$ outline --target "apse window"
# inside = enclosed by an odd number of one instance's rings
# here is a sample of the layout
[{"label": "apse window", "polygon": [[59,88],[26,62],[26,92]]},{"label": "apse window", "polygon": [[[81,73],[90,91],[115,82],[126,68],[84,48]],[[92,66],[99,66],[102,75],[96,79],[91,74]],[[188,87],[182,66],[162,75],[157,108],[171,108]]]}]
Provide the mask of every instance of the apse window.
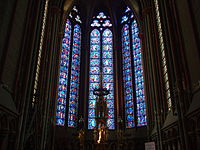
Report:
[{"label": "apse window", "polygon": [[[66,21],[64,29],[64,36],[62,40],[62,46],[60,62],[60,68],[58,85],[57,100],[56,122],[56,125],[63,126],[65,125],[65,122],[67,122],[68,127],[76,127],[77,125],[78,108],[79,92],[80,67],[81,45],[81,22],[80,17],[78,13],[78,10],[75,5],[72,10],[66,20]],[[68,111],[68,117],[66,117],[66,111]]]},{"label": "apse window", "polygon": [[107,102],[108,112],[107,126],[110,130],[115,128],[114,121],[114,84],[113,73],[114,75],[113,66],[113,45],[112,24],[110,21],[109,16],[104,15],[104,12],[100,12],[97,16],[94,17],[91,24],[90,41],[90,48],[89,69],[89,92],[88,113],[88,129],[94,129],[96,126],[95,114],[96,100],[97,96],[93,94],[94,89],[95,89],[99,88],[101,80],[100,78],[100,74],[102,74],[102,78],[103,88],[105,88],[109,90],[109,94],[105,97]]},{"label": "apse window", "polygon": [[123,85],[125,105],[125,120],[126,128],[132,128],[137,126],[138,127],[147,125],[146,116],[146,105],[145,101],[144,82],[144,76],[142,62],[141,43],[139,35],[139,29],[138,24],[136,18],[133,13],[129,7],[127,7],[124,12],[121,22],[122,28],[121,32],[122,36],[122,52],[123,80]]}]

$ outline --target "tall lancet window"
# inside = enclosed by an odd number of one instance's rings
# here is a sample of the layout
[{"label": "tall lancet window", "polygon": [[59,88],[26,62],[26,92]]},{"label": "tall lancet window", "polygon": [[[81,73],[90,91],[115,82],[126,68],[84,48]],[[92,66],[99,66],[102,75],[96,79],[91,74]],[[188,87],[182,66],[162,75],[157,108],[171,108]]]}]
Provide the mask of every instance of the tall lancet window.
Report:
[{"label": "tall lancet window", "polygon": [[100,82],[100,74],[102,74],[102,76],[103,88],[107,88],[110,92],[110,94],[106,96],[107,105],[108,109],[108,116],[107,125],[109,129],[113,129],[115,128],[114,121],[114,89],[113,68],[113,38],[111,29],[112,25],[110,22],[109,17],[103,14],[105,13],[101,12],[94,18],[94,19],[91,25],[92,30],[90,34],[90,60],[89,81],[89,96],[88,117],[88,129],[92,129],[96,126],[95,115],[96,96],[92,93],[95,88],[99,88]]},{"label": "tall lancet window", "polygon": [[135,17],[133,13],[129,7],[127,7],[122,18],[121,25],[122,23],[122,43],[123,73],[123,85],[125,105],[125,118],[126,128],[131,128],[137,126],[143,126],[147,124],[146,117],[146,108],[144,90],[144,84],[143,69],[142,62],[141,45],[139,35],[139,30],[137,22]]},{"label": "tall lancet window", "polygon": [[[62,48],[60,62],[60,69],[59,78],[57,100],[56,122],[57,125],[64,126],[66,121],[69,127],[76,127],[76,121],[78,110],[79,89],[80,67],[81,43],[81,22],[79,14],[78,16],[78,11],[76,7],[74,6],[72,10],[66,20],[66,21],[64,29],[64,36],[62,42]],[[66,115],[66,112],[68,112],[68,115]],[[68,110],[65,109],[68,108]]]}]

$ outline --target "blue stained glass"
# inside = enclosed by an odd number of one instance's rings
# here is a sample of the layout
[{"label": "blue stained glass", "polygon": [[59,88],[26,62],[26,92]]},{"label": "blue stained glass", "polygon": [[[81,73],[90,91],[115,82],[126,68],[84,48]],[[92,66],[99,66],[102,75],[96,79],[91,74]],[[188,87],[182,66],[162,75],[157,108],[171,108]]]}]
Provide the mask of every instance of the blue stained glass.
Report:
[{"label": "blue stained glass", "polygon": [[114,119],[108,119],[107,121],[107,125],[109,128],[110,129],[114,129]]},{"label": "blue stained glass", "polygon": [[[126,122],[126,127],[129,128],[130,128],[135,126],[134,121],[135,120],[134,115],[134,111],[133,92],[133,88],[132,81],[133,81],[132,77],[132,73],[131,69],[132,69],[131,65],[131,61],[130,44],[129,27],[127,24],[125,24],[122,29],[122,44],[123,62],[123,74],[124,88],[125,104],[126,112],[125,110]],[[123,18],[123,21],[127,21],[129,19],[127,18]]]},{"label": "blue stained glass", "polygon": [[126,10],[124,11],[127,12],[128,12],[132,10],[127,6]]},{"label": "blue stained glass", "polygon": [[96,96],[92,93],[94,92],[90,92],[89,97],[90,100],[92,100],[96,99]]},{"label": "blue stained glass", "polygon": [[[62,47],[60,63],[60,69],[59,78],[57,106],[56,117],[56,124],[64,126],[65,124],[66,103],[66,99],[69,98],[68,117],[68,127],[75,127],[76,125],[78,106],[78,99],[79,83],[80,63],[80,57],[81,37],[81,32],[79,24],[74,26],[73,36],[70,34],[72,33],[71,28],[71,24],[69,19],[66,20],[66,21],[63,40],[62,41]],[[75,19],[77,21],[81,23],[80,18],[77,14]],[[71,69],[71,73],[69,77],[69,72],[70,72],[69,68]],[[69,61],[71,61],[71,66],[69,66]],[[68,79],[70,79],[70,83],[68,83]],[[69,93],[69,97],[67,97],[67,93]],[[73,43],[71,45],[71,41],[72,39]],[[76,8],[76,12],[79,12]],[[69,89],[68,88],[68,84],[69,86],[70,84]],[[75,10],[75,7],[72,9]],[[71,17],[72,19],[72,15],[70,15]],[[70,46],[73,45],[72,47]]]},{"label": "blue stained glass", "polygon": [[99,83],[90,83],[90,89],[93,90],[99,88]]},{"label": "blue stained glass", "polygon": [[99,30],[95,29],[91,32],[91,38],[98,37],[100,37],[100,33]]},{"label": "blue stained glass", "polygon": [[[74,62],[74,65],[72,67],[73,72],[77,71],[75,70],[80,70],[79,65],[80,64],[75,64]],[[74,56],[74,58],[75,58],[75,57]]]},{"label": "blue stained glass", "polygon": [[111,67],[113,64],[112,63],[112,59],[103,59],[103,66],[106,66],[104,67],[109,66]]},{"label": "blue stained glass", "polygon": [[109,109],[108,112],[108,116],[109,118],[113,118],[114,116],[114,109]]},{"label": "blue stained glass", "polygon": [[65,33],[62,42],[62,47],[60,67],[60,73],[58,89],[57,109],[56,118],[56,125],[64,126],[65,122],[66,102],[67,83],[68,75],[68,70],[69,60],[70,50],[71,28],[71,24],[69,20],[67,19],[65,27]]},{"label": "blue stained glass", "polygon": [[131,89],[130,87],[132,86],[128,87],[124,90],[126,90],[126,93],[132,93],[133,91],[132,87]]},{"label": "blue stained glass", "polygon": [[[131,71],[129,67],[128,69],[127,69],[123,71],[124,75],[128,75],[133,73]],[[129,77],[131,77],[130,75]]]},{"label": "blue stained glass", "polygon": [[124,68],[125,70],[131,67],[131,64],[130,63],[126,63],[125,65],[124,63]]},{"label": "blue stained glass", "polygon": [[90,118],[94,118],[95,116],[95,109],[88,109],[89,116]]},{"label": "blue stained glass", "polygon": [[103,32],[103,38],[112,38],[112,34],[111,30],[107,29]]},{"label": "blue stained glass", "polygon": [[[58,86],[64,86],[66,88],[65,84],[66,86],[66,79],[64,78],[60,78],[59,83],[61,84]],[[64,91],[66,90],[61,90]]]},{"label": "blue stained glass", "polygon": [[102,25],[105,27],[111,27],[112,25],[110,22],[110,20],[105,20],[104,24]]},{"label": "blue stained glass", "polygon": [[[67,78],[67,73],[66,73],[62,71],[60,73],[60,78],[65,78],[63,79]],[[63,70],[61,66],[60,69],[62,69]]]},{"label": "blue stained glass", "polygon": [[124,57],[130,57],[130,51],[126,51],[123,53]]},{"label": "blue stained glass", "polygon": [[103,44],[112,44],[112,38],[104,38],[103,40]]},{"label": "blue stained glass", "polygon": [[80,16],[78,14],[75,19],[77,22],[82,23],[81,19],[80,21]]},{"label": "blue stained glass", "polygon": [[113,68],[111,67],[103,67],[103,74],[113,74]]},{"label": "blue stained glass", "polygon": [[132,100],[133,98],[132,93],[129,94],[125,93],[126,94],[128,95],[125,95],[125,99],[128,100]]},{"label": "blue stained glass", "polygon": [[96,126],[96,122],[95,119],[88,119],[88,129],[92,129]]},{"label": "blue stained glass", "polygon": [[126,81],[125,86],[125,90],[127,93],[128,90],[126,89],[132,85],[132,82],[130,81]]},{"label": "blue stained glass", "polygon": [[113,75],[103,75],[103,82],[109,83],[107,82],[113,82]]},{"label": "blue stained glass", "polygon": [[90,75],[90,82],[100,82],[100,76],[98,75]]},{"label": "blue stained glass", "polygon": [[95,100],[90,100],[89,103],[89,108],[95,108],[96,102]]},{"label": "blue stained glass", "polygon": [[[75,114],[76,112],[76,111],[75,107],[69,107],[69,116],[71,114]],[[68,120],[70,120],[69,117]]]},{"label": "blue stained glass", "polygon": [[131,62],[131,58],[129,57],[123,57],[124,59],[123,60],[123,64],[126,64]]},{"label": "blue stained glass", "polygon": [[110,91],[110,93],[106,96],[105,96],[107,100],[109,99],[113,99],[114,101],[114,91]]},{"label": "blue stained glass", "polygon": [[90,74],[100,74],[100,68],[98,67],[90,67]]},{"label": "blue stained glass", "polygon": [[63,113],[59,111],[57,111],[56,114],[56,121],[57,125],[59,125],[64,126],[65,122],[65,113]]},{"label": "blue stained glass", "polygon": [[[57,125],[64,126],[64,119],[63,119],[56,117],[57,123]],[[59,115],[57,114],[56,114],[57,116]]]},{"label": "blue stained glass", "polygon": [[114,101],[112,100],[107,100],[107,107],[110,108],[114,108]]},{"label": "blue stained glass", "polygon": [[[74,127],[75,125],[75,123],[73,121],[69,120],[68,121],[68,127]],[[75,119],[74,117],[73,119]]]},{"label": "blue stained glass", "polygon": [[113,88],[113,83],[103,83],[103,87],[109,90],[113,90],[114,86]]},{"label": "blue stained glass", "polygon": [[123,16],[122,19],[121,23],[125,22],[129,19],[128,18],[127,16]]},{"label": "blue stained glass", "polygon": [[59,91],[58,93],[58,97],[63,98],[65,99],[66,97],[66,92],[64,91]]},{"label": "blue stained glass", "polygon": [[91,40],[91,44],[98,44],[100,42],[99,39],[100,38],[92,38]]},{"label": "blue stained glass", "polygon": [[132,100],[127,100],[126,103],[126,108],[134,107],[132,106],[134,105]]},{"label": "blue stained glass", "polygon": [[130,108],[126,109],[126,113],[129,114],[133,114],[133,108],[129,107]]},{"label": "blue stained glass", "polygon": [[[92,94],[94,89],[99,87],[100,79],[99,80],[100,74],[100,54],[102,54],[103,70],[103,86],[111,90],[109,95],[106,96],[106,99],[110,100],[108,105],[110,109],[111,108],[113,109],[109,111],[109,114],[107,124],[109,128],[110,129],[114,129],[114,95],[113,74],[113,62],[112,37],[112,32],[108,29],[105,30],[102,35],[102,40],[100,40],[100,34],[99,30],[95,29],[91,32],[90,37],[90,72],[89,81],[90,81],[89,86],[89,104],[88,108],[94,108],[88,111],[88,129],[92,129],[96,126],[95,117],[95,111],[96,96]],[[109,21],[105,21],[103,26],[110,26]],[[103,14],[100,14],[100,18],[102,19]],[[101,44],[103,45],[101,47],[100,43]],[[102,47],[102,50],[99,48]],[[102,43],[99,42],[102,41]]]},{"label": "blue stained glass", "polygon": [[135,126],[135,125],[134,121],[130,121],[126,123],[126,127],[128,128],[131,128]]},{"label": "blue stained glass", "polygon": [[91,45],[91,51],[97,51],[98,52],[100,48],[100,46],[98,45]]},{"label": "blue stained glass", "polygon": [[132,121],[134,119],[133,115],[127,115],[127,119],[128,121]]},{"label": "blue stained glass", "polygon": [[92,27],[96,27],[94,26],[98,27],[101,26],[98,20],[94,20],[92,24],[91,25]]},{"label": "blue stained glass", "polygon": [[100,63],[100,59],[90,59],[90,66],[95,66],[99,67]]},{"label": "blue stained glass", "polygon": [[[143,126],[147,124],[146,117],[146,107],[144,93],[144,88],[143,73],[142,58],[141,49],[139,35],[138,37],[139,32],[136,20],[135,19],[132,23],[132,45],[133,49],[134,63],[135,80],[136,86],[135,84],[136,91],[136,95],[137,111],[138,119],[137,117],[138,126]],[[142,98],[141,96],[142,94]]]},{"label": "blue stained glass", "polygon": [[69,104],[70,107],[76,107],[76,103],[74,101],[70,101]]},{"label": "blue stained glass", "polygon": [[[112,74],[112,67],[106,67],[110,65],[108,64],[112,64],[112,59],[108,59],[111,58],[112,58],[112,53],[106,53],[106,51],[108,51],[112,52],[112,47],[110,41],[107,37],[105,37],[106,35],[111,37],[112,35],[111,31],[109,30],[105,30],[103,34],[103,36],[103,38],[106,40],[103,40],[103,49],[104,53],[103,54],[103,58],[106,58],[104,59],[103,60],[103,74]],[[106,82],[106,84],[104,84],[104,87],[109,88],[107,89],[113,90],[113,75],[104,75],[103,78],[103,82]],[[114,106],[114,96],[114,92],[112,91],[110,91],[110,94],[106,96],[106,99],[113,99],[109,101],[113,103],[110,104],[113,104],[113,105],[109,105],[109,104],[107,105],[111,108],[110,106]],[[114,122],[114,118],[112,118],[112,116],[114,117],[114,111],[113,114],[109,114],[109,118]],[[113,129],[112,124],[109,124],[109,120],[107,124],[109,127],[110,125],[109,129]],[[105,60],[107,59],[108,61]],[[110,82],[111,84],[108,83]]]},{"label": "blue stained glass", "polygon": [[104,15],[103,11],[102,13],[101,11],[97,17],[99,19],[103,19],[108,18]]},{"label": "blue stained glass", "polygon": [[65,112],[65,106],[61,105],[60,104],[57,108],[57,111],[61,112]]},{"label": "blue stained glass", "polygon": [[66,100],[65,102],[64,98],[62,98],[58,97],[58,105],[66,105]]},{"label": "blue stained glass", "polygon": [[103,52],[103,58],[112,58],[112,52]]},{"label": "blue stained glass", "polygon": [[75,127],[77,123],[76,120],[76,115],[73,114],[77,114],[78,110],[78,104],[79,82],[80,64],[80,58],[81,36],[81,32],[80,27],[79,25],[75,25],[74,28],[73,42],[72,57],[71,77],[70,82],[70,87],[69,104],[68,121],[68,126],[71,127]]},{"label": "blue stained glass", "polygon": [[90,57],[91,58],[100,58],[100,53],[98,52],[91,52]]},{"label": "blue stained glass", "polygon": [[103,50],[106,51],[112,51],[112,45],[103,45]]}]

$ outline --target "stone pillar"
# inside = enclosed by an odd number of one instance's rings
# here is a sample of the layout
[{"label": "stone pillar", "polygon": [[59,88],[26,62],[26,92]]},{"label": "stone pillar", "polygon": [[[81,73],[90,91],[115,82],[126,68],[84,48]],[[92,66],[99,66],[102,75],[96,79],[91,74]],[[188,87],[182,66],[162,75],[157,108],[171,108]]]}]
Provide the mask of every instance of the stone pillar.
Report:
[{"label": "stone pillar", "polygon": [[42,123],[41,134],[41,143],[40,148],[41,150],[46,149],[52,149],[54,144],[55,143],[47,143],[47,141],[54,141],[53,138],[54,131],[55,121],[52,117],[54,118],[56,109],[55,108],[56,101],[57,81],[58,68],[58,64],[60,57],[61,44],[60,31],[62,28],[62,24],[61,20],[62,18],[62,14],[63,0],[49,0],[49,7],[47,21],[46,26],[46,32],[44,44],[44,54],[43,52],[44,57],[41,68],[42,67],[43,68],[42,73],[40,88],[42,92],[41,93],[40,100],[43,101],[43,106],[42,120],[41,125]]},{"label": "stone pillar", "polygon": [[155,15],[154,10],[154,5],[153,0],[148,2],[150,3],[144,3],[142,10],[142,23],[143,32],[141,35],[142,47],[143,51],[142,51],[144,63],[144,71],[148,72],[148,74],[145,74],[146,87],[147,105],[148,106],[147,110],[149,115],[148,118],[149,118],[148,123],[148,131],[149,137],[154,127],[155,128],[158,136],[157,139],[158,139],[157,144],[157,149],[162,150],[161,131],[162,116],[161,111],[162,113],[161,107],[163,102],[161,100],[162,95],[160,94],[162,93],[160,88],[158,88],[162,85],[159,85],[160,76],[158,74],[158,67],[159,69],[158,62],[159,60],[157,56],[158,56],[159,44],[157,40],[156,39],[157,28]]}]

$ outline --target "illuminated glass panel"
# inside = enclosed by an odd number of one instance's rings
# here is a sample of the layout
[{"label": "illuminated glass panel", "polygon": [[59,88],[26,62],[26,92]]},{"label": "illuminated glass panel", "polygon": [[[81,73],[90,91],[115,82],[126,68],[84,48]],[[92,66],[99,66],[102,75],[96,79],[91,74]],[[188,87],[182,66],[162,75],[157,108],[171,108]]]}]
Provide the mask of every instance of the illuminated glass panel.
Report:
[{"label": "illuminated glass panel", "polygon": [[[107,104],[109,111],[107,123],[107,125],[109,129],[113,129],[115,128],[114,123],[114,90],[113,69],[113,41],[112,32],[108,28],[112,26],[112,25],[108,17],[102,12],[100,12],[97,17],[93,17],[95,18],[91,24],[92,27],[97,27],[97,29],[95,29],[91,32],[90,39],[90,59],[89,82],[89,96],[88,117],[88,129],[92,129],[96,126],[95,115],[95,111],[96,97],[97,96],[93,95],[93,91],[95,88],[99,88],[100,82],[100,76],[101,72],[99,71],[102,71],[102,77],[103,87],[108,89],[110,90],[110,94],[105,97],[108,103]],[[100,61],[102,61],[102,70],[100,70]]]},{"label": "illuminated glass panel", "polygon": [[80,16],[78,14],[75,19],[77,22],[82,23],[80,19]]},{"label": "illuminated glass panel", "polygon": [[67,86],[69,66],[70,47],[71,31],[71,24],[69,20],[67,20],[66,23],[65,28],[64,37],[62,41],[62,49],[60,65],[59,83],[58,88],[58,96],[57,103],[56,120],[56,125],[64,126],[65,122],[66,103],[66,99],[67,95],[66,96],[67,90]]},{"label": "illuminated glass panel", "polygon": [[99,19],[103,19],[108,18],[104,15],[103,11],[102,13],[101,11],[97,17]]},{"label": "illuminated glass panel", "polygon": [[[103,32],[102,39],[102,48],[103,46],[102,53],[103,71],[103,87],[108,89],[110,92],[109,96],[107,96],[107,101],[109,101],[109,103],[107,103],[108,109],[108,116],[107,125],[109,129],[114,129],[114,90],[113,73],[113,60],[112,43],[112,32],[108,29],[107,29]],[[110,47],[110,49],[109,50],[105,47]]]},{"label": "illuminated glass panel", "polygon": [[101,26],[98,20],[93,20],[93,23],[91,25],[92,27],[96,26],[97,27]]},{"label": "illuminated glass panel", "polygon": [[133,88],[132,69],[131,65],[132,61],[131,59],[130,40],[129,26],[126,24],[125,24],[122,29],[122,48],[123,66],[123,76],[124,90],[125,108],[125,120],[126,126],[127,128],[131,128],[135,126],[134,113]]},{"label": "illuminated glass panel", "polygon": [[79,25],[78,24],[74,25],[75,22],[80,23],[81,23],[80,16],[78,15],[78,11],[75,5],[72,10],[69,14],[69,19],[66,20],[66,22],[64,30],[64,36],[62,42],[62,49],[61,53],[59,78],[58,89],[57,105],[56,118],[56,125],[64,126],[66,121],[65,122],[66,114],[66,100],[68,100],[69,104],[67,108],[68,108],[68,115],[67,120],[68,127],[76,127],[77,116],[78,111],[79,85],[80,67],[81,35],[81,30]]},{"label": "illuminated glass panel", "polygon": [[80,27],[79,25],[75,25],[74,28],[73,44],[72,53],[72,60],[71,71],[70,88],[69,103],[68,120],[68,126],[71,127],[75,127],[76,125],[76,119],[78,111],[78,107],[79,89],[79,83],[80,65],[80,56],[81,38],[81,32]]},{"label": "illuminated glass panel", "polygon": [[110,22],[110,20],[105,20],[104,24],[102,25],[105,27],[111,27],[112,25]]},{"label": "illuminated glass panel", "polygon": [[145,100],[144,85],[143,68],[142,63],[142,59],[141,48],[139,34],[138,26],[136,21],[135,19],[132,23],[132,37],[133,55],[134,65],[135,83],[136,96],[137,110],[137,126],[143,126],[147,124],[146,117],[146,107]]},{"label": "illuminated glass panel", "polygon": [[88,115],[88,129],[92,129],[96,126],[95,115],[95,111],[96,97],[93,93],[93,90],[98,87],[99,87],[100,77],[100,34],[99,30],[95,29],[91,32],[90,37],[90,70],[89,75],[90,73],[89,82],[89,98]]},{"label": "illuminated glass panel", "polygon": [[123,66],[123,70],[124,92],[125,106],[126,122],[126,126],[127,128],[131,128],[137,126],[142,126],[147,125],[146,116],[146,105],[145,101],[144,82],[144,78],[142,62],[141,46],[140,44],[139,31],[137,23],[135,19],[134,15],[129,7],[127,7],[124,14],[122,18],[122,22],[120,23],[124,24],[122,30],[122,48]]},{"label": "illuminated glass panel", "polygon": [[132,10],[127,6],[126,10],[125,11],[126,14],[128,12]]},{"label": "illuminated glass panel", "polygon": [[78,8],[77,10],[76,6],[74,6],[73,9],[75,12],[78,12]]},{"label": "illuminated glass panel", "polygon": [[128,18],[126,15],[122,17],[122,19],[121,23],[125,22],[129,19]]}]

